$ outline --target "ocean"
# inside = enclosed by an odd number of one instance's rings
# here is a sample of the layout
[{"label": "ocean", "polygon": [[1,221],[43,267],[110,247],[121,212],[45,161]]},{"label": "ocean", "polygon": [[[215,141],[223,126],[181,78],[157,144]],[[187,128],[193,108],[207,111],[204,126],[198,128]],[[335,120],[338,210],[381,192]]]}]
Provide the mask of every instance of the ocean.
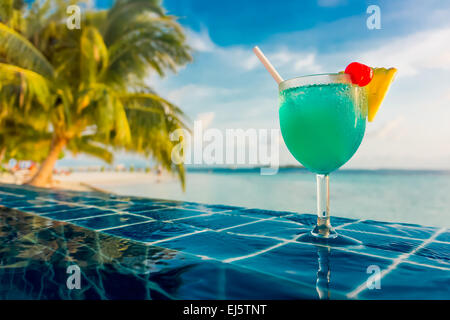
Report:
[{"label": "ocean", "polygon": [[[338,170],[330,175],[330,211],[332,216],[418,224],[427,226],[450,227],[450,172],[446,171],[377,170]],[[171,181],[158,183],[143,181],[132,182],[125,184],[107,185],[95,184],[95,186],[120,194],[189,201],[211,204],[220,204],[303,213],[315,213],[316,199],[315,175],[302,168],[283,168],[275,175],[260,175],[259,170],[253,169],[242,170],[220,169],[199,169],[187,171],[186,191],[183,192],[178,181]]]}]

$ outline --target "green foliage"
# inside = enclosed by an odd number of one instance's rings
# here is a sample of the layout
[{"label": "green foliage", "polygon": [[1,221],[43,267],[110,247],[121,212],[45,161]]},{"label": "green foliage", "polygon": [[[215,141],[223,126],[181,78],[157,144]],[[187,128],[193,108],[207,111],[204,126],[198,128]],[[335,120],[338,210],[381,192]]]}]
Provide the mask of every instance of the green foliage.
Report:
[{"label": "green foliage", "polygon": [[52,134],[36,130],[25,122],[21,122],[16,119],[7,118],[4,119],[0,128],[0,144],[1,148],[6,148],[5,153],[2,160],[13,158],[20,160],[21,159],[34,160],[32,161],[40,162],[44,160],[47,155],[52,139]]},{"label": "green foliage", "polygon": [[[186,43],[184,32],[174,17],[166,15],[158,0],[117,0],[109,11],[83,11],[81,30],[69,30],[65,24],[67,16],[65,8],[76,1],[64,0],[35,1],[30,9],[25,9],[21,1],[5,0],[0,7],[0,128],[6,119],[20,118],[20,125],[27,124],[34,133],[39,132],[46,136],[48,146],[41,149],[48,151],[50,147],[49,141],[67,141],[66,148],[74,153],[86,153],[100,158],[110,164],[113,160],[113,150],[121,150],[138,153],[153,158],[167,170],[177,172],[184,187],[184,167],[171,162],[171,151],[174,144],[169,138],[169,133],[178,128],[186,128],[184,116],[181,110],[155,93],[147,83],[148,76],[154,73],[164,77],[167,70],[176,71],[178,67],[191,61],[190,50]],[[3,137],[8,138],[8,130],[3,130]],[[21,18],[20,23],[14,20],[18,13]]]},{"label": "green foliage", "polygon": [[5,60],[17,66],[37,72],[45,76],[52,76],[53,72],[53,67],[36,47],[23,36],[10,27],[0,23],[0,53],[4,56]]}]

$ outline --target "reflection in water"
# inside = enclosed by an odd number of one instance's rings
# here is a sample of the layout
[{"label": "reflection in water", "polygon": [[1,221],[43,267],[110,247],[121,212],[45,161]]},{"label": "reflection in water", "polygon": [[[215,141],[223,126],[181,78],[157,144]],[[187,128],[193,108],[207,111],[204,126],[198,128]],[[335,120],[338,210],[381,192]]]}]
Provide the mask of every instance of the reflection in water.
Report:
[{"label": "reflection in water", "polygon": [[[109,236],[62,222],[46,219],[33,215],[20,213],[4,208],[0,208],[0,299],[168,299],[172,299],[184,282],[183,278],[193,265],[180,259],[179,252],[162,248],[145,246],[123,239]],[[67,290],[66,281],[68,276],[67,267],[76,264],[81,268],[81,290]]]},{"label": "reflection in water", "polygon": [[[212,260],[206,260],[174,250],[148,245],[125,239],[111,236],[66,223],[8,209],[0,206],[0,300],[15,299],[92,299],[178,299],[182,300],[227,299],[233,300],[246,299],[312,299],[315,295],[314,287],[298,284],[294,286],[290,282],[251,270]],[[71,290],[67,287],[67,268],[73,265],[79,266],[81,273],[81,289]]]},{"label": "reflection in water", "polygon": [[331,248],[327,246],[317,246],[318,260],[318,266],[316,286],[316,290],[319,296],[319,299],[330,299],[330,272],[331,274],[330,265],[330,259],[329,261],[330,256]]}]

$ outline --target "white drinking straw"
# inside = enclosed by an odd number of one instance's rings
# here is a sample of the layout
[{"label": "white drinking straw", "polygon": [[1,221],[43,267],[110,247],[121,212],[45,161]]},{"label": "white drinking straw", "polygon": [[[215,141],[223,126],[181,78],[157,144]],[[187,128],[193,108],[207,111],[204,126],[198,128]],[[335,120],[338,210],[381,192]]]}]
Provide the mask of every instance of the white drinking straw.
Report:
[{"label": "white drinking straw", "polygon": [[268,71],[278,84],[283,81],[283,79],[276,70],[270,62],[262,52],[257,45],[253,49],[253,51]]}]

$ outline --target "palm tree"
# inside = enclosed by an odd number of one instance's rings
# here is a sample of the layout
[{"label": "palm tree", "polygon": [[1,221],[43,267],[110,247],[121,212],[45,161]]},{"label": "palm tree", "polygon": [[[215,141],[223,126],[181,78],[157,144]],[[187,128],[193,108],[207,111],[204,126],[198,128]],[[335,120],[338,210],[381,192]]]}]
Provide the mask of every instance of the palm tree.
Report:
[{"label": "palm tree", "polygon": [[118,0],[109,11],[88,11],[83,14],[81,29],[69,30],[65,23],[67,16],[65,9],[72,1],[57,0],[35,1],[28,11],[25,20],[12,26],[0,21],[0,78],[0,89],[7,87],[19,88],[15,98],[7,102],[1,113],[13,114],[20,112],[26,115],[32,113],[48,116],[48,130],[51,134],[51,146],[37,173],[29,183],[36,186],[45,186],[51,179],[53,168],[61,152],[66,149],[76,152],[86,152],[110,162],[112,158],[112,151],[120,149],[145,155],[154,159],[166,169],[177,173],[184,188],[184,167],[171,162],[171,151],[174,144],[169,138],[169,133],[178,128],[186,128],[184,117],[180,109],[161,97],[148,86],[146,79],[153,73],[164,77],[166,70],[176,71],[178,67],[191,61],[190,50],[186,43],[184,32],[173,16],[166,15],[158,0]]},{"label": "palm tree", "polygon": [[[48,93],[45,86],[43,91],[39,84],[40,77],[29,70],[10,64],[6,55],[0,53],[0,164],[6,159],[13,157],[38,161],[42,160],[45,156],[45,152],[41,151],[48,149],[49,133],[45,130],[48,124],[45,114],[34,108],[30,108],[32,100],[34,104],[38,104],[44,100]],[[22,14],[24,7],[24,2],[21,0],[5,0],[0,3],[0,22],[12,29],[19,31],[24,25]],[[28,97],[33,96],[33,99],[26,99],[26,94]],[[32,85],[27,87],[28,84]]]},{"label": "palm tree", "polygon": [[0,165],[2,164],[3,160],[12,158],[19,159],[25,159],[40,162],[46,158],[48,148],[49,150],[52,134],[43,130],[38,130],[28,123],[19,121],[17,119],[5,118],[0,125]]}]

